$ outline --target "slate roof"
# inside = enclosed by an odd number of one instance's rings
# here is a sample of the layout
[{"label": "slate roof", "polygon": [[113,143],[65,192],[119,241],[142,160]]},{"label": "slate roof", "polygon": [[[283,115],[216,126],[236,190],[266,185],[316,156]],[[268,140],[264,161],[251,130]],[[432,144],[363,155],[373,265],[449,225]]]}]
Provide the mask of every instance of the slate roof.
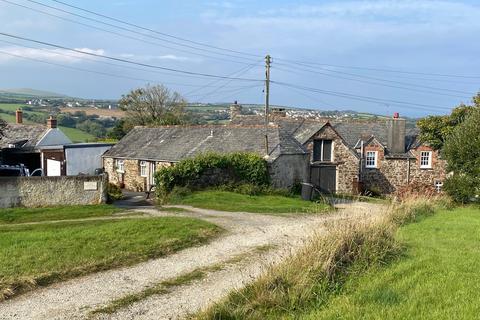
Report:
[{"label": "slate roof", "polygon": [[[236,126],[228,125],[224,126],[212,125],[210,126],[167,126],[151,128],[143,127],[137,127],[132,130],[117,144],[104,154],[105,157],[176,162],[185,158],[191,157],[199,153],[210,152],[226,153],[239,151],[256,153],[263,156],[265,152],[264,126]],[[283,154],[305,154],[306,150],[286,131],[277,126],[268,126],[269,150],[270,161],[274,160]]]},{"label": "slate roof", "polygon": [[47,130],[47,126],[37,125],[15,124],[9,124],[4,132],[5,136],[0,139],[0,148],[8,148],[8,144],[16,144],[22,141],[26,141],[23,143],[21,143],[23,149],[33,149],[38,142],[43,137]]},{"label": "slate roof", "polygon": [[[331,125],[341,136],[350,148],[355,149],[359,140],[368,141],[372,136],[385,146],[388,146],[388,142],[387,129],[385,120],[359,121],[349,120],[351,121],[330,121]],[[291,134],[299,143],[304,144],[317,132],[325,125],[326,121],[304,119],[278,118],[273,120],[282,128]],[[386,157],[397,158],[402,158],[411,157],[409,150],[416,147],[421,143],[418,140],[419,128],[407,128],[405,140],[405,153],[397,154],[389,153]],[[253,124],[262,122],[264,117],[255,116],[237,116],[232,122],[242,124]]]}]

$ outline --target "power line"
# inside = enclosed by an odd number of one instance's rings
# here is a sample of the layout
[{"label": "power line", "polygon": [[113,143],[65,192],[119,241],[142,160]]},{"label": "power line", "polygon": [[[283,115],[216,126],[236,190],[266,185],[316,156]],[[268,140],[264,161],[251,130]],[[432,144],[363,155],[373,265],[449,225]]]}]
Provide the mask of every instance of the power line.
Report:
[{"label": "power line", "polygon": [[[387,84],[352,78],[324,73],[311,70],[303,69],[299,68],[298,70],[304,71],[306,72],[310,72],[314,74],[323,75],[334,78],[343,79],[362,83],[375,85],[412,91],[431,94],[435,95],[439,95],[453,97],[457,97],[469,99],[469,96],[464,96],[444,93],[438,92],[419,89],[400,86]],[[300,73],[288,67],[285,67],[288,69],[284,69],[276,67],[276,69],[281,71],[293,73],[300,74]],[[436,90],[444,90],[439,88]],[[380,80],[375,80],[378,81]]]},{"label": "power line", "polygon": [[[173,76],[190,78],[199,79],[204,79],[204,77],[189,75],[178,74],[174,73],[148,69],[115,63],[113,63],[96,59],[72,54],[68,54],[64,52],[55,51],[55,49],[51,49],[41,48],[30,46],[11,41],[4,40],[0,40],[0,42],[9,44],[25,48],[43,51],[60,56],[71,57],[73,58],[111,66],[127,69],[157,74]],[[202,88],[209,87],[216,87],[208,84],[206,85],[184,85],[186,86],[190,86]],[[178,83],[169,82],[169,84],[180,85],[184,84]],[[216,81],[221,81],[224,79],[217,79]]]},{"label": "power line", "polygon": [[[0,0],[0,1],[26,9],[59,19],[65,21],[83,26],[118,36],[132,40],[138,41],[152,45],[181,52],[195,55],[207,58],[212,59],[234,63],[244,64],[249,63],[244,61],[239,61],[217,57],[196,52],[194,52],[161,44],[136,37],[131,36],[85,23],[77,21],[40,10],[35,8],[30,7],[20,4],[12,2],[8,0]],[[162,41],[171,42],[157,37],[149,36],[151,35],[140,34],[140,35],[157,39]],[[63,10],[36,2],[37,1],[27,0],[38,4],[62,11]],[[252,60],[247,58],[232,56],[238,59],[247,59],[250,63]],[[221,53],[217,53],[212,51],[213,54],[222,55],[233,56]],[[203,51],[209,51],[204,49],[192,47],[192,48]],[[140,33],[133,31],[128,31],[136,34]],[[91,18],[81,16],[86,19],[90,19]]]},{"label": "power line", "polygon": [[161,41],[193,49],[220,55],[242,59],[253,60],[250,58],[240,57],[236,55],[227,54],[214,51],[189,45],[184,44],[174,41],[168,40],[150,35],[148,34],[140,33],[134,30],[113,24],[109,23],[96,19],[82,15],[53,6],[45,4],[39,1],[33,0],[25,0],[39,5],[65,13],[91,21],[112,27],[122,30],[148,37]]},{"label": "power line", "polygon": [[62,1],[56,0],[50,0],[63,5],[72,8],[94,15],[127,25],[133,27],[146,31],[147,31],[164,36],[170,38],[202,46],[223,51],[234,53],[257,58],[262,57],[259,55],[253,54],[221,47],[215,46],[208,44],[191,40],[184,38],[176,36],[145,27],[129,22],[116,18],[102,14],[73,5]]},{"label": "power line", "polygon": [[[320,70],[336,73],[352,76],[360,78],[370,79],[375,81],[391,83],[403,85],[420,88],[424,88],[432,90],[445,91],[454,93],[471,94],[470,92],[461,91],[457,90],[427,86],[416,84],[412,84],[404,82],[373,77],[338,71],[326,69],[322,69]],[[320,74],[328,76],[335,77],[339,78],[339,76],[334,76],[330,74],[317,71],[312,69],[307,69],[295,67],[299,70],[316,74]],[[345,79],[355,81],[359,81],[361,80],[342,77]],[[281,65],[288,67],[288,65],[280,64]],[[369,83],[367,82],[363,80],[363,82]],[[406,88],[401,88],[404,89]],[[446,94],[441,94],[444,95]]]},{"label": "power line", "polygon": [[105,55],[97,54],[91,52],[87,52],[51,43],[32,39],[1,32],[0,31],[0,35],[16,39],[34,43],[65,50],[95,57],[109,60],[151,68],[191,75],[195,75],[212,78],[235,80],[242,81],[257,82],[261,82],[262,80],[244,78],[232,77],[228,77],[210,74],[189,71],[159,66],[145,63],[137,62],[130,60],[122,58],[113,57]]},{"label": "power line", "polygon": [[353,69],[375,71],[393,73],[399,73],[417,75],[443,77],[461,78],[480,79],[480,76],[464,75],[449,74],[435,73],[419,72],[399,70],[394,69],[380,68],[376,68],[353,66],[349,66],[329,64],[314,62],[302,61],[298,60],[282,59],[278,58],[277,60],[283,61],[296,64],[300,64],[306,66],[322,66],[338,68]]},{"label": "power line", "polygon": [[[199,85],[180,83],[162,81],[149,79],[126,76],[88,69],[71,66],[53,62],[35,58],[29,57],[24,56],[7,52],[0,50],[0,54],[6,55],[17,58],[23,59],[41,63],[55,66],[67,69],[95,74],[121,79],[124,79],[138,81],[145,83],[152,83],[161,82],[162,84],[166,84],[182,86],[187,87],[204,87],[204,85]],[[241,86],[240,88],[245,88],[245,86]],[[261,86],[260,84],[256,86]]]},{"label": "power line", "polygon": [[300,89],[300,90],[318,93],[334,96],[342,97],[348,99],[361,101],[372,102],[380,102],[385,103],[385,102],[393,104],[408,106],[412,105],[417,106],[417,109],[430,110],[428,111],[435,110],[435,111],[442,110],[451,110],[451,108],[440,107],[432,105],[416,103],[403,101],[378,98],[367,96],[357,95],[341,92],[331,91],[308,87],[302,86],[298,86],[293,84],[287,83],[282,82],[272,81],[272,83],[282,86]]}]

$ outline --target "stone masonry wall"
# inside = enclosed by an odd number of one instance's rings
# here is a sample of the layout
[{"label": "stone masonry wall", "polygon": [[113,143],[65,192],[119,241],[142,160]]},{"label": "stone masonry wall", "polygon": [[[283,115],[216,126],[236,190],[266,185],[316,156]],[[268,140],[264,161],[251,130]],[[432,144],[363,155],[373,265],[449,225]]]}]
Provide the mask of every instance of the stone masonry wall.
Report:
[{"label": "stone masonry wall", "polygon": [[21,206],[26,207],[38,207],[62,205],[85,205],[106,203],[106,176],[63,176],[61,177],[4,177],[0,178],[0,208],[4,208]]},{"label": "stone masonry wall", "polygon": [[336,165],[337,169],[337,179],[336,188],[338,193],[357,193],[357,183],[359,176],[359,159],[351,149],[346,145],[338,134],[328,125],[324,127],[308,141],[306,142],[305,146],[311,153],[311,157],[310,161],[313,161],[313,144],[315,139],[326,139],[333,140],[333,155],[332,164]]},{"label": "stone masonry wall", "polygon": [[[430,147],[422,146],[412,152],[415,158],[405,159],[407,158],[386,158],[379,152],[378,168],[362,168],[362,180],[364,188],[382,194],[391,194],[397,192],[400,188],[404,188],[410,186],[423,186],[427,188],[433,188],[436,181],[444,181],[446,177],[446,161],[439,158],[438,152],[433,151]],[[432,168],[426,169],[420,167],[420,151],[432,151]],[[373,150],[375,146],[366,146],[365,151]]]},{"label": "stone masonry wall", "polygon": [[[131,191],[143,192],[150,188],[151,177],[155,174],[151,170],[151,162],[147,160],[146,177],[142,177],[140,174],[140,160],[124,160],[124,172],[119,172],[116,167],[114,158],[104,158],[103,163],[105,171],[108,175],[110,183],[121,186],[123,184],[124,188]],[[169,162],[155,162],[155,167],[157,171],[162,167],[173,165]]]}]

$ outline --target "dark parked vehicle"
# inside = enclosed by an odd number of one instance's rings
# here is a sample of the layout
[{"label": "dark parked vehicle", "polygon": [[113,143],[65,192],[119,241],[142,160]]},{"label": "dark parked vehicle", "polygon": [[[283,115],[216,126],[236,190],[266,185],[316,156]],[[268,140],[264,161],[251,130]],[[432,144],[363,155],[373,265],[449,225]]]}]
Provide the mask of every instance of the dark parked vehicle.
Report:
[{"label": "dark parked vehicle", "polygon": [[14,166],[8,165],[0,165],[0,177],[12,177],[25,176],[29,176],[30,174],[28,168],[27,168],[23,165],[18,165]]}]

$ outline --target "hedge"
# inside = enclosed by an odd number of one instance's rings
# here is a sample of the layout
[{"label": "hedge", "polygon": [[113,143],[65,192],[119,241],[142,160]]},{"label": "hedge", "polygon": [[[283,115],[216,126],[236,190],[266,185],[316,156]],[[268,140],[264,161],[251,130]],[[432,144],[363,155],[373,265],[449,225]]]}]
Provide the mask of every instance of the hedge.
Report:
[{"label": "hedge", "polygon": [[166,196],[176,187],[182,187],[197,188],[193,183],[197,180],[201,178],[206,171],[214,169],[221,169],[230,170],[235,174],[231,183],[245,183],[257,185],[269,185],[270,181],[268,171],[267,162],[261,157],[252,153],[237,152],[237,153],[224,154],[210,153],[201,154],[195,157],[183,160],[173,166],[161,168],[155,175],[156,187],[157,196],[162,197]]}]

